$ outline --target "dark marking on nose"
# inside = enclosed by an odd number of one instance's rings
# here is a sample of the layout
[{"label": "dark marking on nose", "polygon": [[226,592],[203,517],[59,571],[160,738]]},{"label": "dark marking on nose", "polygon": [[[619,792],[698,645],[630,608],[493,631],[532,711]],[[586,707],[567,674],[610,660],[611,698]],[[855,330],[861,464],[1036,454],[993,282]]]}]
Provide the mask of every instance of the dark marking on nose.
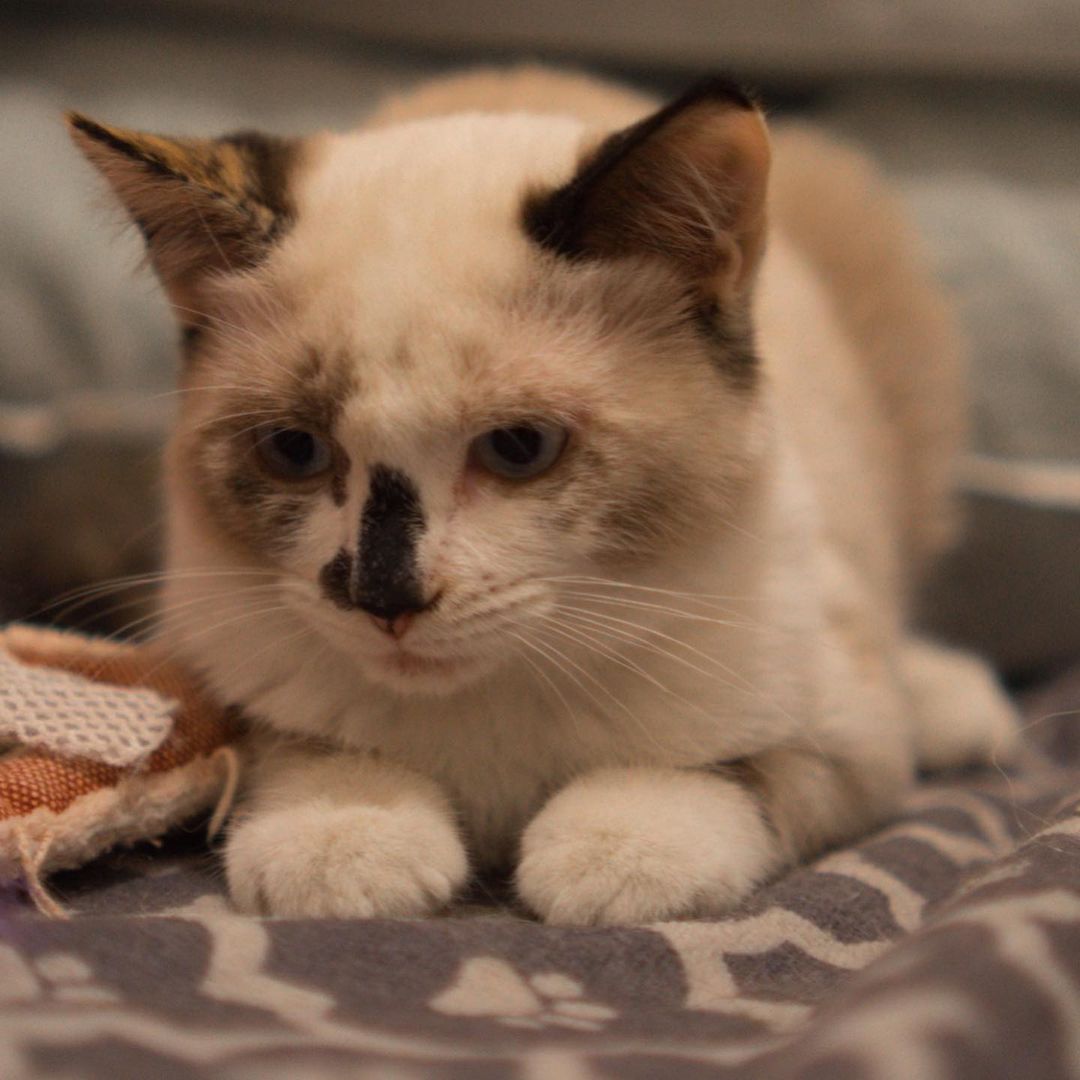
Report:
[{"label": "dark marking on nose", "polygon": [[342,609],[358,608],[391,625],[401,616],[422,611],[433,603],[425,600],[417,566],[416,547],[425,525],[418,489],[404,473],[383,465],[374,465],[371,470],[369,494],[361,515],[358,556],[341,549],[320,571],[319,583],[324,596]]},{"label": "dark marking on nose", "polygon": [[346,550],[340,550],[329,563],[322,568],[319,575],[319,582],[323,595],[337,606],[344,609],[352,609],[355,605],[352,594],[352,586],[354,559]]},{"label": "dark marking on nose", "polygon": [[376,464],[372,467],[368,498],[362,511],[358,559],[355,570],[355,595],[357,606],[379,618],[392,619],[404,613],[422,610],[426,606],[418,573],[415,549],[425,524],[418,489],[404,472]]}]

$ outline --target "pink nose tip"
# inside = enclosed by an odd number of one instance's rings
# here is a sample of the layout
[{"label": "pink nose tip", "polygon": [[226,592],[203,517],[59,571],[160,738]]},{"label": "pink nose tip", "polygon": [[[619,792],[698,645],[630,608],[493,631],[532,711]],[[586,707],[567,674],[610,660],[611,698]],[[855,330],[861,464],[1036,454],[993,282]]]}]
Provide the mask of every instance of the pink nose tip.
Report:
[{"label": "pink nose tip", "polygon": [[413,613],[405,612],[391,618],[387,618],[374,615],[369,616],[374,624],[383,632],[396,639],[401,638],[407,631],[413,620]]}]

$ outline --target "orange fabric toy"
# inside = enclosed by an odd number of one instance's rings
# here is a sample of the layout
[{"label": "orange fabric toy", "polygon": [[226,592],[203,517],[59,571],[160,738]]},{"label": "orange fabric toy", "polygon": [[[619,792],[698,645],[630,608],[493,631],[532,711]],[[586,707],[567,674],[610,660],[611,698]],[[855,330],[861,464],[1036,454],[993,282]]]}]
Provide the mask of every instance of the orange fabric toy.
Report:
[{"label": "orange fabric toy", "polygon": [[80,866],[114,846],[156,838],[173,826],[216,806],[210,832],[218,829],[235,793],[239,762],[236,746],[242,732],[236,716],[208,701],[190,675],[161,658],[151,646],[112,643],[75,634],[25,626],[12,626],[0,631],[0,884],[23,880],[39,908],[53,915],[63,914],[42,886],[42,876],[52,871]]}]

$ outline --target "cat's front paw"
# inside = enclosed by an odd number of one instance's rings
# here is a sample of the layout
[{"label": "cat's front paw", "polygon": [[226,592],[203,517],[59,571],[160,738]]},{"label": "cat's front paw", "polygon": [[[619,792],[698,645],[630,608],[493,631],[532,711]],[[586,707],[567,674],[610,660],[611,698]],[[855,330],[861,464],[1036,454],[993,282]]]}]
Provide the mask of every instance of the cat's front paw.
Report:
[{"label": "cat's front paw", "polygon": [[714,776],[673,770],[611,769],[579,780],[554,797],[525,831],[517,877],[518,892],[527,905],[548,923],[563,925],[633,924],[716,912],[736,905],[776,864],[779,852],[750,795],[736,784]]},{"label": "cat's front paw", "polygon": [[226,867],[231,896],[237,907],[246,912],[291,917],[418,917],[432,912],[445,905],[466,879],[468,868],[464,847],[450,824],[425,816],[421,821],[380,806],[319,806],[256,813],[233,829],[226,849]]}]

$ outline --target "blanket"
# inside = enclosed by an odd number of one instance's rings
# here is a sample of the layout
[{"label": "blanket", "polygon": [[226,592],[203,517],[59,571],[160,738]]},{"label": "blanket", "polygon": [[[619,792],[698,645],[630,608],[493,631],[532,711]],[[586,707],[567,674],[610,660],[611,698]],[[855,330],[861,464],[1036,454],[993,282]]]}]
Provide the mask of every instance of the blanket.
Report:
[{"label": "blanket", "polygon": [[515,910],[500,882],[486,882],[445,917],[416,921],[273,920],[239,916],[228,905],[219,863],[196,825],[170,838],[162,849],[135,849],[52,880],[73,919],[46,920],[13,889],[0,898],[0,1077],[186,1080],[207,1078],[323,1078],[581,1080],[594,1077],[867,1080],[902,1078],[1067,1078],[1080,1071],[1080,707],[1080,668],[1026,702],[1028,745],[1019,767],[926,778],[911,795],[899,819],[869,837],[783,875],[726,918],[611,929],[548,929]]}]

